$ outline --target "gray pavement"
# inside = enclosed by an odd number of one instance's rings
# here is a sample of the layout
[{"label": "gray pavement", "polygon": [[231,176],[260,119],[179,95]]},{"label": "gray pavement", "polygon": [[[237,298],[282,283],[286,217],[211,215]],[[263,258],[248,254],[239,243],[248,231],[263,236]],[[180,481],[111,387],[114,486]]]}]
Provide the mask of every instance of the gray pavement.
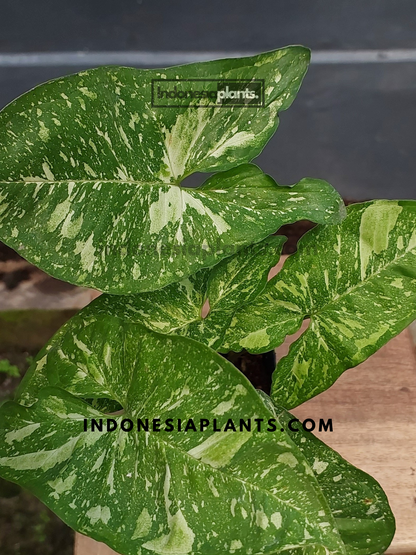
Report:
[{"label": "gray pavement", "polygon": [[[416,3],[412,0],[323,1],[227,0],[198,3],[187,0],[168,1],[86,0],[57,1],[47,0],[1,0],[0,33],[0,108],[38,83],[88,67],[89,63],[68,65],[68,56],[78,51],[103,53],[116,52],[122,57],[134,52],[155,53],[163,60],[165,54],[182,53],[189,58],[201,56],[208,52],[220,53],[261,51],[299,42],[330,56],[341,49],[349,63],[312,64],[297,100],[288,112],[283,113],[279,131],[256,161],[280,183],[292,183],[305,176],[321,177],[331,182],[346,198],[359,200],[370,198],[416,198]],[[381,63],[352,63],[357,50],[381,50],[392,51],[409,50],[413,62]],[[45,60],[29,67],[2,64],[2,54],[37,53],[56,54],[56,65],[45,65]]]}]

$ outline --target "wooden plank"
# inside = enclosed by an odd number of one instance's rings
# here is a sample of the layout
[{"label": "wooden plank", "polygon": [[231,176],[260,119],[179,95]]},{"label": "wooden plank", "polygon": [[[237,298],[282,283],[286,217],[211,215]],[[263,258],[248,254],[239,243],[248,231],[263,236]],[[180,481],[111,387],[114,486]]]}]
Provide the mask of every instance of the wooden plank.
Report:
[{"label": "wooden plank", "polygon": [[319,438],[340,453],[345,459],[373,476],[386,491],[396,520],[396,535],[387,553],[405,553],[416,552],[416,357],[410,332],[406,330],[358,367],[347,371],[331,388],[293,411],[298,418],[333,419],[334,432],[315,433]]},{"label": "wooden plank", "polygon": [[101,542],[97,542],[83,535],[77,533],[75,536],[75,548],[74,555],[118,555],[117,553]]},{"label": "wooden plank", "polygon": [[[410,332],[406,330],[358,367],[347,371],[330,389],[299,407],[293,411],[299,419],[312,418],[316,420],[332,418],[335,431],[316,433],[323,441],[338,451],[348,461],[372,475],[380,482],[387,494],[397,521],[397,531],[392,544],[387,553],[395,554],[416,553],[416,356]],[[115,555],[114,551],[102,544],[77,534],[76,538],[75,555]],[[294,337],[287,339],[285,344],[277,350],[278,356],[283,356]]]}]

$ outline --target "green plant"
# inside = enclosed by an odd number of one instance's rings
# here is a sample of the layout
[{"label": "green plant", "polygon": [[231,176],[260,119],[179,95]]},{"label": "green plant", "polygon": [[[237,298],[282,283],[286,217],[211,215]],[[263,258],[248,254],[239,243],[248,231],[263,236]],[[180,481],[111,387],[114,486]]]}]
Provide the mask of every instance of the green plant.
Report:
[{"label": "green plant", "polygon": [[[332,553],[366,555],[385,552],[394,532],[394,519],[381,487],[309,433],[290,431],[288,410],[330,386],[344,370],[358,364],[407,326],[415,316],[416,201],[376,201],[345,208],[337,192],[325,181],[307,178],[292,186],[281,186],[250,163],[277,128],[277,114],[291,105],[307,69],[310,51],[302,47],[290,47],[253,57],[196,64],[155,71],[124,68],[100,68],[52,81],[22,96],[0,113],[0,233],[3,240],[43,269],[57,277],[106,292],[64,325],[35,359],[14,399],[0,408],[0,475],[31,490],[69,525],[127,555],[203,553]],[[151,107],[151,79],[173,79],[179,88],[179,79],[264,79],[265,106]],[[257,392],[231,363],[217,353],[244,348],[256,354],[272,350],[307,319],[310,327],[277,365],[271,396]],[[297,253],[288,259],[282,271],[267,284],[268,272],[278,261],[285,238],[272,235],[282,224],[306,218],[319,224],[300,241]],[[160,421],[163,430],[122,432],[121,423],[147,419]],[[197,189],[182,189],[179,182],[192,172],[217,172]],[[117,429],[107,433],[83,428],[94,419]],[[251,418],[257,425],[234,432],[234,424]],[[276,431],[257,428],[261,419]],[[178,417],[188,430],[177,431]]]},{"label": "green plant", "polygon": [[9,360],[5,359],[1,359],[0,362],[0,373],[4,373],[11,377],[20,377],[20,372],[17,366],[11,364]]}]

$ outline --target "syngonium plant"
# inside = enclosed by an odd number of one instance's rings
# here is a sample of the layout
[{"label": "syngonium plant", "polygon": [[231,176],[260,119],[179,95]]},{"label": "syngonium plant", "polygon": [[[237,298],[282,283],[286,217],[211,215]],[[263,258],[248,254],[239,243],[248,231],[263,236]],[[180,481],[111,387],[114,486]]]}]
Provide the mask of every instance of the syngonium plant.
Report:
[{"label": "syngonium plant", "polygon": [[[368,555],[384,552],[393,537],[395,523],[384,492],[374,479],[357,469],[308,432],[289,430],[290,409],[330,387],[347,368],[356,366],[402,330],[416,317],[416,201],[376,201],[345,207],[336,191],[325,181],[307,178],[292,186],[281,186],[252,163],[277,128],[279,112],[290,106],[302,82],[310,57],[308,49],[294,46],[247,58],[222,60],[158,70],[106,67],[85,71],[41,85],[10,104],[0,114],[0,236],[3,241],[39,267],[57,278],[105,292],[62,327],[36,358],[14,397],[0,408],[0,475],[29,489],[74,529],[104,542],[123,555],[240,554],[319,554]],[[264,106],[153,106],[151,100],[152,79],[180,81],[186,79],[264,81]],[[243,350],[258,354],[275,349],[308,318],[309,327],[276,366],[270,397],[255,390],[242,373],[218,353]],[[222,432],[139,431],[105,433],[83,429],[84,419],[215,419]],[[285,237],[274,234],[283,224],[309,219],[318,225],[302,239],[277,276],[268,281],[269,270],[278,262]],[[277,432],[256,429],[234,432],[226,424],[241,419],[277,420]],[[196,189],[183,188],[180,182],[194,172],[216,172]],[[201,310],[209,304],[208,316]]]}]

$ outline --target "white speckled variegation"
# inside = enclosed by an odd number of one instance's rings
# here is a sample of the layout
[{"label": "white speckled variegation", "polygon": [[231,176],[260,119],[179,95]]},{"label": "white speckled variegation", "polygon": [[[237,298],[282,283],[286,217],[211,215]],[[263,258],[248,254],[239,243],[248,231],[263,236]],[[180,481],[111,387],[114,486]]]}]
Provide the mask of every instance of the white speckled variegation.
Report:
[{"label": "white speckled variegation", "polygon": [[[228,553],[274,553],[288,549],[307,549],[318,546],[329,554],[346,554],[336,523],[310,465],[277,420],[277,432],[256,431],[254,417],[266,421],[275,416],[242,374],[225,359],[207,347],[189,338],[158,335],[137,324],[128,323],[114,316],[97,313],[93,307],[87,307],[64,326],[39,355],[23,384],[18,402],[6,402],[0,409],[0,475],[7,479],[18,482],[33,492],[73,528],[107,544],[123,555],[152,554],[162,555]],[[83,432],[83,418],[108,418],[108,410],[94,408],[84,399],[115,401],[122,407],[124,413],[110,416],[119,423],[123,419],[161,418],[163,431],[101,432]],[[164,431],[164,420],[194,418],[199,427],[199,418],[217,419],[217,426],[223,429],[228,420],[253,419],[251,432],[214,432],[212,426],[202,431]]]},{"label": "white speckled variegation", "polygon": [[[331,509],[348,555],[382,555],[388,548],[394,535],[395,529],[395,520],[389,505],[388,500],[381,486],[369,475],[353,466],[345,460],[336,452],[322,442],[311,433],[305,431],[299,423],[294,423],[297,432],[289,432],[292,439],[302,452],[313,471]],[[267,395],[260,391],[259,393],[268,407],[289,430],[289,422],[295,417],[284,409],[277,407]]]},{"label": "white speckled variegation", "polygon": [[268,351],[280,345],[286,336],[298,330],[306,317],[310,319],[308,330],[291,347],[288,355],[279,361],[273,377],[272,396],[278,403],[288,408],[296,406],[328,388],[347,369],[359,364],[412,322],[416,316],[416,201],[377,201],[348,206],[347,218],[337,226],[319,226],[304,236],[299,243],[297,253],[289,257],[280,273],[268,283],[265,289],[256,300],[237,311],[227,332],[221,349],[240,350],[244,348],[256,353]]},{"label": "white speckled variegation", "polygon": [[[242,249],[236,254],[228,257],[212,268],[203,269],[186,279],[157,291],[125,296],[103,295],[94,301],[94,309],[101,313],[110,313],[130,323],[141,323],[149,329],[159,333],[181,335],[193,338],[215,349],[220,345],[234,313],[244,304],[249,302],[259,295],[266,285],[269,271],[279,260],[282,246],[286,238],[282,236],[271,236],[259,243]],[[208,300],[209,306],[209,314],[202,314]]]},{"label": "white speckled variegation", "polygon": [[[154,290],[187,277],[202,267],[212,266],[224,257],[224,247],[241,247],[263,239],[285,222],[310,217],[315,221],[336,221],[340,216],[340,201],[327,185],[321,184],[322,198],[312,212],[302,186],[281,190],[272,180],[253,168],[219,175],[198,190],[179,187],[181,180],[193,172],[224,171],[252,160],[262,149],[278,126],[278,112],[289,107],[297,93],[309,62],[309,50],[302,47],[289,47],[253,57],[200,63],[160,70],[144,70],[116,67],[102,67],[55,80],[35,88],[6,107],[0,114],[0,238],[30,261],[55,277],[74,283],[117,294],[123,294]],[[265,107],[220,107],[158,108],[151,105],[151,79],[265,79],[266,88]]]}]

